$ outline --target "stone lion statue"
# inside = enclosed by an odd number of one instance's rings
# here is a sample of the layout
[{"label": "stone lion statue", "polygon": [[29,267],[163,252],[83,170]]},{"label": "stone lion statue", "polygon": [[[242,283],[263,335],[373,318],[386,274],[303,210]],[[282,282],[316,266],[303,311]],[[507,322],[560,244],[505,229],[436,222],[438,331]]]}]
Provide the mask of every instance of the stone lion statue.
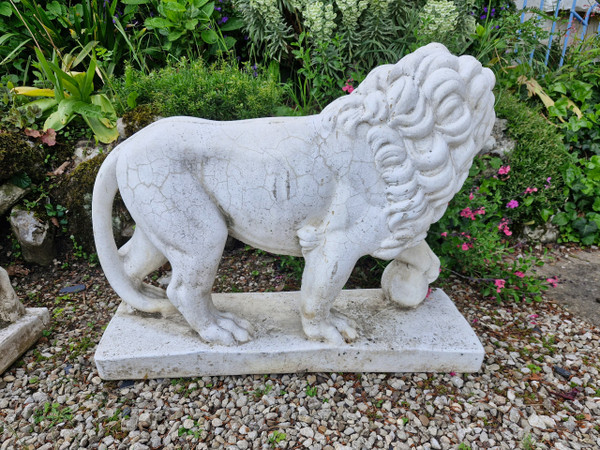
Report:
[{"label": "stone lion statue", "polygon": [[[352,94],[334,101],[319,114],[305,117],[265,118],[227,122],[219,122],[187,117],[172,117],[155,122],[116,147],[101,166],[94,188],[92,210],[95,240],[99,259],[109,282],[122,299],[138,311],[167,313],[176,308],[205,342],[229,345],[251,339],[249,322],[214,308],[210,291],[228,234],[250,245],[269,252],[305,257],[306,263],[302,279],[300,314],[304,332],[309,339],[339,344],[357,339],[355,324],[331,307],[359,258],[366,255],[393,261],[384,272],[381,285],[387,297],[405,307],[417,306],[426,296],[428,284],[438,278],[439,262],[424,240],[430,225],[440,219],[467,176],[473,159],[488,137],[494,122],[493,73],[470,56],[455,57],[441,44],[430,44],[401,59],[397,64],[381,66],[372,71]],[[134,235],[123,247],[117,250],[111,228],[112,202],[118,190],[136,223]],[[166,291],[143,283],[145,276],[169,260],[173,273]]]}]

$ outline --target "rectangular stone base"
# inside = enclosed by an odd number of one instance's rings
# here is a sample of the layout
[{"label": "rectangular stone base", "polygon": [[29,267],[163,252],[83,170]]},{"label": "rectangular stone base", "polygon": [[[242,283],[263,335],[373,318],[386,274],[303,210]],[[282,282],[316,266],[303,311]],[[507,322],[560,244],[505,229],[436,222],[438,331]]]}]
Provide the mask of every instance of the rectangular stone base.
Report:
[{"label": "rectangular stone base", "polygon": [[47,308],[26,308],[26,314],[13,323],[4,328],[0,329],[0,375],[39,339],[45,326],[49,323],[49,313]]},{"label": "rectangular stone base", "polygon": [[181,316],[162,318],[135,312],[123,302],[107,328],[94,355],[100,377],[107,380],[255,374],[311,372],[473,372],[479,371],[484,355],[484,349],[470,326],[443,291],[437,289],[415,310],[403,310],[384,300],[381,289],[343,291],[335,303],[335,308],[355,320],[358,326],[359,338],[355,343],[338,346],[307,340],[302,332],[299,313],[299,292],[213,294],[213,300],[218,309],[234,313],[252,323],[255,329],[253,341],[237,346],[229,347],[204,343]]}]

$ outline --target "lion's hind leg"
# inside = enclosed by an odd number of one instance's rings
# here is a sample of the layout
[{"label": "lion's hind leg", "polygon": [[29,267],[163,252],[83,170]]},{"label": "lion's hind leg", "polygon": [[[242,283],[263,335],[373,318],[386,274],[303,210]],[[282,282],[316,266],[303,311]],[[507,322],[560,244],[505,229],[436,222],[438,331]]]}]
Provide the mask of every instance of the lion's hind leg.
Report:
[{"label": "lion's hind leg", "polygon": [[220,258],[221,253],[216,254],[204,254],[199,256],[186,254],[173,255],[171,262],[173,273],[171,281],[167,289],[167,294],[169,298],[192,327],[205,342],[226,345],[247,342],[252,338],[250,332],[251,326],[248,321],[241,319],[230,313],[220,311],[214,306],[211,295],[212,286]]},{"label": "lion's hind leg", "polygon": [[166,257],[154,246],[143,232],[140,227],[136,227],[132,238],[124,245],[119,250],[119,255],[122,259],[125,272],[139,290],[142,293],[150,298],[163,299],[167,298],[165,290],[144,282],[145,277],[155,270],[164,265],[167,261]]},{"label": "lion's hind leg", "polygon": [[193,176],[185,172],[181,172],[174,176],[168,176],[159,188],[150,186],[157,191],[145,194],[150,198],[161,198],[161,204],[137,205],[134,218],[139,217],[143,230],[154,245],[170,262],[172,269],[172,277],[166,291],[167,297],[205,342],[226,345],[249,341],[251,337],[249,331],[250,325],[247,321],[237,318],[232,314],[217,310],[212,302],[211,291],[228,233],[227,225],[221,211]]}]

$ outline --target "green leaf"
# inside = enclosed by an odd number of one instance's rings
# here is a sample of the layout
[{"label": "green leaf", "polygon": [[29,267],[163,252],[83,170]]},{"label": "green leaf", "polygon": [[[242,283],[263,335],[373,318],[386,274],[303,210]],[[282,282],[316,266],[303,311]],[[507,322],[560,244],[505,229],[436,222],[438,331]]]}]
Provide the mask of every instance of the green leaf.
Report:
[{"label": "green leaf", "polygon": [[207,18],[210,18],[213,13],[214,13],[214,2],[210,2],[206,4],[200,9],[200,10],[203,15]]},{"label": "green leaf", "polygon": [[129,94],[127,98],[127,104],[129,108],[134,109],[137,105],[137,99],[139,95],[139,93],[134,91],[134,92],[129,93]]},{"label": "green leaf", "polygon": [[55,0],[50,3],[48,3],[46,7],[47,11],[57,17],[61,15],[62,11],[61,4]]},{"label": "green leaf", "polygon": [[150,0],[121,0],[121,3],[129,5],[135,5],[146,4],[150,2]]},{"label": "green leaf", "polygon": [[9,17],[11,16],[13,12],[11,6],[9,2],[0,2],[0,15],[7,16],[5,17]]},{"label": "green leaf", "polygon": [[84,102],[80,101],[76,101],[73,107],[73,112],[78,114],[84,117],[94,117],[99,118],[103,117],[103,112],[99,106]]},{"label": "green leaf", "polygon": [[185,13],[186,11],[186,7],[176,1],[168,1],[170,2],[163,1],[162,6],[165,12],[168,11],[180,13]]},{"label": "green leaf", "polygon": [[564,83],[560,82],[556,82],[551,88],[554,92],[556,92],[567,95],[567,89]]},{"label": "green leaf", "polygon": [[214,30],[210,29],[202,31],[201,36],[204,42],[208,44],[212,44],[216,43],[218,39],[218,35],[217,34]]},{"label": "green leaf", "polygon": [[61,129],[74,118],[74,113],[73,109],[77,100],[69,99],[64,99],[60,101],[60,102],[56,111],[49,116],[46,120],[44,124],[43,130],[45,131],[50,128],[51,128],[57,131]]},{"label": "green leaf", "polygon": [[116,112],[112,103],[105,94],[97,94],[90,97],[92,104],[99,106],[104,114],[111,120],[116,120]]},{"label": "green leaf", "polygon": [[569,218],[566,212],[558,212],[554,217],[552,221],[552,223],[560,227],[563,226],[567,225],[569,222]]},{"label": "green leaf", "polygon": [[187,30],[192,31],[197,27],[199,21],[197,20],[199,19],[188,19],[190,20],[186,20],[184,25]]},{"label": "green leaf", "polygon": [[168,33],[167,38],[170,42],[173,42],[177,40],[183,35],[185,34],[185,31],[172,31]]},{"label": "green leaf", "polygon": [[25,189],[30,186],[32,182],[29,176],[25,172],[21,172],[12,176],[9,181],[16,186],[21,187],[19,188]]},{"label": "green leaf", "polygon": [[235,30],[240,29],[243,25],[244,24],[242,20],[238,18],[230,18],[227,22],[218,28],[222,31],[231,31]]},{"label": "green leaf", "polygon": [[526,206],[530,206],[533,202],[534,201],[534,197],[532,196],[528,196],[530,197],[526,197],[523,201],[523,204]]},{"label": "green leaf", "polygon": [[40,99],[28,103],[19,109],[20,110],[30,107],[38,107],[44,113],[49,110],[57,106],[59,102],[54,98],[44,98]]},{"label": "green leaf", "polygon": [[588,246],[593,245],[596,240],[597,236],[596,234],[592,234],[594,235],[589,235],[584,237],[581,239],[581,243]]},{"label": "green leaf", "polygon": [[149,18],[145,20],[144,25],[149,28],[151,29],[158,28],[158,29],[165,28],[170,28],[175,26],[175,24],[169,20],[164,18],[155,17],[153,18]]},{"label": "green leaf", "polygon": [[550,217],[554,214],[553,210],[543,208],[540,214],[541,214],[541,217],[544,222],[547,222]]},{"label": "green leaf", "polygon": [[85,121],[92,130],[100,142],[107,144],[112,142],[118,139],[119,135],[118,131],[116,127],[109,127],[104,123],[102,119],[91,117],[83,117]]}]

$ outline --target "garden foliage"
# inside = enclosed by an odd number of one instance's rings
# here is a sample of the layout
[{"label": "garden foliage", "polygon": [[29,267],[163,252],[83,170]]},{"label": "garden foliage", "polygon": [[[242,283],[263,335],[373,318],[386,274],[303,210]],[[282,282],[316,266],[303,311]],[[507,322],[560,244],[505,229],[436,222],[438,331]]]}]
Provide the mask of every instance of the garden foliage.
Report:
[{"label": "garden foliage", "polygon": [[223,62],[207,65],[201,60],[190,62],[184,60],[147,74],[130,68],[117,91],[122,99],[135,98],[138,104],[150,104],[155,114],[163,116],[186,115],[216,120],[231,120],[270,116],[274,114],[277,107],[281,104],[283,91],[273,78],[266,74],[259,74],[250,67],[240,69],[236,63]]},{"label": "garden foliage", "polygon": [[[523,24],[512,2],[501,0],[157,0],[97,0],[36,2],[29,0],[0,1],[0,76],[2,80],[0,111],[0,180],[32,188],[23,203],[77,234],[90,227],[82,220],[65,227],[68,214],[85,215],[88,190],[98,161],[86,164],[85,187],[78,190],[73,175],[57,188],[56,175],[49,175],[69,156],[66,142],[88,136],[105,143],[116,139],[115,117],[124,113],[143,126],[155,116],[189,115],[222,121],[274,115],[316,113],[337,96],[350,94],[372,67],[397,61],[405,54],[432,41],[439,41],[458,54],[471,54],[493,70],[497,78],[497,115],[507,119],[508,135],[517,142],[513,151],[504,157],[483,157],[476,160],[469,180],[449,206],[446,216],[430,230],[429,244],[442,258],[444,276],[454,273],[478,284],[486,296],[506,300],[537,300],[541,291],[552,281],[534,279],[527,272],[538,260],[525,252],[517,259],[513,253],[522,229],[551,223],[560,228],[561,240],[600,245],[600,95],[599,42],[587,42],[571,49],[561,70],[552,70],[556,49],[550,55],[550,70],[545,65],[545,33],[538,23],[547,17],[539,11]],[[289,257],[280,259],[282,266],[301,274],[302,262]],[[92,242],[77,235],[76,242]]]}]

